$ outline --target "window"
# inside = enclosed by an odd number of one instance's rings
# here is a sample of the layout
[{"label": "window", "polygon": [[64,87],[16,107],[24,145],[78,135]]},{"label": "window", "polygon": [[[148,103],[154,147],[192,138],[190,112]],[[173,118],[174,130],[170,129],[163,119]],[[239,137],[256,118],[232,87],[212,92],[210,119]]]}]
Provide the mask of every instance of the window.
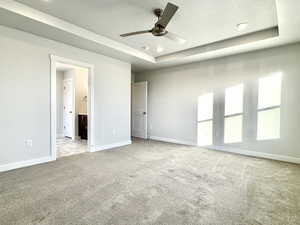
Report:
[{"label": "window", "polygon": [[257,140],[277,139],[280,138],[280,113],[281,97],[281,93],[282,77],[280,73],[274,75],[262,78],[259,79],[258,90],[258,106],[257,129]]},{"label": "window", "polygon": [[213,137],[213,93],[208,93],[198,98],[198,144],[199,146],[203,146],[212,145]]},{"label": "window", "polygon": [[225,93],[225,106],[224,139],[224,143],[233,143],[240,142],[242,141],[243,119],[243,91],[244,87],[243,84],[240,84],[234,87],[226,88]]}]

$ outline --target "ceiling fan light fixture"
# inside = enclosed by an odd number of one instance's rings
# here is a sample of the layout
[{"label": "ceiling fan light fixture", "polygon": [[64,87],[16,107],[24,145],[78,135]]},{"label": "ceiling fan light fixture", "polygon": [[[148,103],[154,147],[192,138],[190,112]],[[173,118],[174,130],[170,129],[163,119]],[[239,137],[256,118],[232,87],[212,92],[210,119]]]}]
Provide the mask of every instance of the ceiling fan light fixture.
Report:
[{"label": "ceiling fan light fixture", "polygon": [[236,26],[239,31],[243,31],[244,30],[248,27],[248,23],[246,22],[242,22],[244,23],[240,23],[236,25]]}]

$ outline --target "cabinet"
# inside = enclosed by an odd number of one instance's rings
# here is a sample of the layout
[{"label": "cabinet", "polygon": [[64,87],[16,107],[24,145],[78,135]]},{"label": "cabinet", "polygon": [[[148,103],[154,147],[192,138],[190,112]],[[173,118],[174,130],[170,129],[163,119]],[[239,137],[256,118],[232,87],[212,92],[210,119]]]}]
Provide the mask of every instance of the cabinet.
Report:
[{"label": "cabinet", "polygon": [[88,138],[88,117],[87,115],[79,114],[78,117],[78,135],[79,135],[81,139],[87,140]]}]

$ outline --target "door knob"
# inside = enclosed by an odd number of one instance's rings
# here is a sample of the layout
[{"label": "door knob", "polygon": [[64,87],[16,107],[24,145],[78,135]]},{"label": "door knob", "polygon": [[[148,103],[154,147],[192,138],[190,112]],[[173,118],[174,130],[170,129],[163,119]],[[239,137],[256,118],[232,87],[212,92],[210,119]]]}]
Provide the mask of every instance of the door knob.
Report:
[{"label": "door knob", "polygon": [[69,113],[72,113],[72,111],[69,111]]},{"label": "door knob", "polygon": [[143,115],[146,115],[146,112],[143,112]]}]

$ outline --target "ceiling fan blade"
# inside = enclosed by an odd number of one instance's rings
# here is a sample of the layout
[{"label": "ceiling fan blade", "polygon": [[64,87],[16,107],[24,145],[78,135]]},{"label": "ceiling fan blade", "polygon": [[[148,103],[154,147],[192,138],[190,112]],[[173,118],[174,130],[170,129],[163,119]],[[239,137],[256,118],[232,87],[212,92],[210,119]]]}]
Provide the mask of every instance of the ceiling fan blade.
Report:
[{"label": "ceiling fan blade", "polygon": [[136,35],[147,33],[151,33],[151,30],[143,30],[145,31],[140,31],[128,33],[122,34],[119,36],[124,37]]},{"label": "ceiling fan blade", "polygon": [[161,16],[156,24],[157,25],[162,26],[160,27],[166,28],[168,24],[178,9],[179,7],[171,3],[168,3],[166,7],[163,12],[162,16]]},{"label": "ceiling fan blade", "polygon": [[173,41],[175,41],[181,44],[183,44],[187,41],[186,40],[175,34],[170,32],[169,32],[165,35],[163,36]]}]

